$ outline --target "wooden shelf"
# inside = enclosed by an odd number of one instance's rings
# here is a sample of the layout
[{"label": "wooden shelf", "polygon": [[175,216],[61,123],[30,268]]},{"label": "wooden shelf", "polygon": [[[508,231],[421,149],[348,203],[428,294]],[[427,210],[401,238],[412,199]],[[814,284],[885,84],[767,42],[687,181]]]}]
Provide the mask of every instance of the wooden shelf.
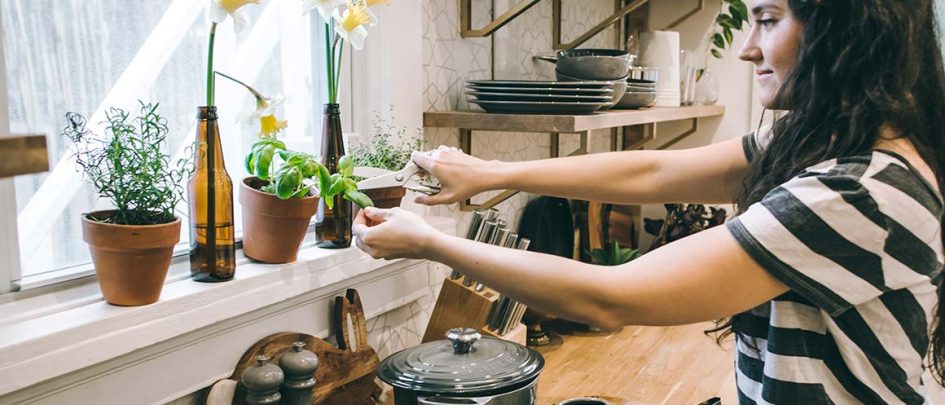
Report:
[{"label": "wooden shelf", "polygon": [[426,112],[423,117],[424,127],[455,128],[482,131],[557,133],[575,133],[599,129],[604,129],[707,117],[723,116],[725,112],[725,106],[711,105],[713,106],[693,106],[673,108],[658,107],[636,110],[613,110],[587,115],[545,115],[523,114],[496,114],[479,111],[456,111]]}]

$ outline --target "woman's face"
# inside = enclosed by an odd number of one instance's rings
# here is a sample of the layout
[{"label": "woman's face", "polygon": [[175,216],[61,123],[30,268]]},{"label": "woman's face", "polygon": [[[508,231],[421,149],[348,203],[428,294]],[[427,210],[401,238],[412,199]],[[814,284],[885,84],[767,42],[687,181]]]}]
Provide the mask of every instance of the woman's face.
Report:
[{"label": "woman's face", "polygon": [[786,0],[755,0],[752,5],[751,15],[753,23],[749,34],[738,56],[743,60],[751,62],[755,65],[754,73],[760,89],[760,100],[763,106],[770,109],[785,109],[778,96],[782,85],[796,64],[802,31],[801,23],[795,18]]}]

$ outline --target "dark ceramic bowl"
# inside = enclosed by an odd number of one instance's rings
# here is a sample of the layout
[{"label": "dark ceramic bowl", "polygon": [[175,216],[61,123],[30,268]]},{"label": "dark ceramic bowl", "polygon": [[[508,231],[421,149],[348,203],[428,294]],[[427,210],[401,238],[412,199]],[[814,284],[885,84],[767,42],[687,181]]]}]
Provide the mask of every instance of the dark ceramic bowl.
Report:
[{"label": "dark ceramic bowl", "polygon": [[569,76],[581,78],[588,80],[615,80],[627,76],[631,63],[630,55],[626,51],[611,49],[576,49],[560,51],[557,54],[556,70]]}]

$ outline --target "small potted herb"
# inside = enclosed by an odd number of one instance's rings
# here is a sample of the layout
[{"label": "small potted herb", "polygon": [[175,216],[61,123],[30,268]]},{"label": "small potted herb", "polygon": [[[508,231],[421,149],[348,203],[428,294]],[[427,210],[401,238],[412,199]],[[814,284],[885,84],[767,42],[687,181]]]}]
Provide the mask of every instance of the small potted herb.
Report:
[{"label": "small potted herb", "polygon": [[74,144],[76,162],[100,197],[109,201],[114,209],[86,213],[82,217],[83,238],[89,245],[100,287],[105,300],[113,305],[132,306],[150,304],[159,299],[175,246],[180,240],[181,221],[175,214],[175,207],[183,200],[182,180],[189,175],[190,169],[184,160],[179,161],[176,169],[170,168],[170,156],[164,153],[168,130],[165,119],[157,111],[158,104],[141,104],[140,115],[132,118],[128,112],[113,107],[106,112],[105,134],[101,136],[86,128],[86,118],[70,111],[66,116],[68,122],[62,134]]},{"label": "small potted herb", "polygon": [[[352,146],[350,153],[354,160],[354,165],[358,167],[369,167],[394,171],[399,171],[410,161],[412,152],[420,150],[424,143],[422,133],[419,129],[414,135],[407,135],[406,128],[397,129],[379,117],[373,121],[373,133],[368,143]],[[367,190],[365,192],[378,208],[391,208],[399,206],[407,190],[400,186]]]},{"label": "small potted herb", "polygon": [[273,109],[280,103],[264,96],[247,84],[217,71],[222,76],[242,85],[255,96],[257,109],[249,118],[259,121],[260,129],[259,138],[244,161],[247,172],[253,175],[242,180],[239,201],[243,208],[243,248],[245,256],[264,263],[288,263],[296,260],[298,250],[304,238],[312,217],[317,211],[319,198],[323,198],[331,209],[334,197],[339,194],[361,206],[371,206],[371,200],[357,190],[356,182],[351,178],[354,167],[350,158],[342,158],[339,173],[329,175],[327,168],[320,163],[317,158],[306,153],[288,150],[284,142],[277,139],[276,135],[287,126],[287,122],[276,118]]}]

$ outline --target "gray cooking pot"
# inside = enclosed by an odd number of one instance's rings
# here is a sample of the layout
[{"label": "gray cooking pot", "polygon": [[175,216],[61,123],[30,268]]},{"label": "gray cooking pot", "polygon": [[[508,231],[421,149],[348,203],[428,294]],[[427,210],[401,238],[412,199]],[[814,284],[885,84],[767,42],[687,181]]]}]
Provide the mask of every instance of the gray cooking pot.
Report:
[{"label": "gray cooking pot", "polygon": [[539,353],[515,343],[489,337],[483,337],[476,330],[468,328],[456,328],[447,332],[447,340],[429,342],[394,354],[381,361],[377,374],[379,378],[394,387],[395,405],[429,405],[452,404],[488,405],[533,405],[536,400],[536,391],[538,376],[544,365],[544,359]]}]

